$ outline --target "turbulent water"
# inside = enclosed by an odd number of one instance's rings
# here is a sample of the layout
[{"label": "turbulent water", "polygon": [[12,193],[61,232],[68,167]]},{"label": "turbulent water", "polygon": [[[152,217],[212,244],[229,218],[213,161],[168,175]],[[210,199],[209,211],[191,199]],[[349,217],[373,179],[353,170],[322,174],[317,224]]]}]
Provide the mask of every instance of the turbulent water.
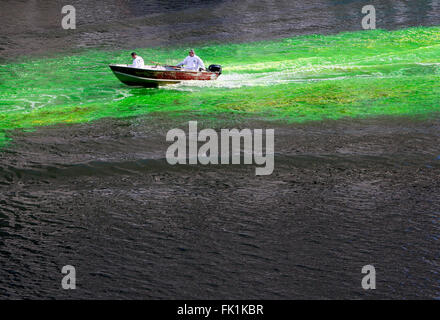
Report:
[{"label": "turbulent water", "polygon": [[[199,83],[195,81],[158,90],[150,89],[129,88],[118,82],[107,66],[109,62],[122,63],[127,61],[127,51],[107,52],[89,51],[84,54],[1,66],[2,75],[0,107],[1,130],[19,128],[27,128],[47,124],[82,122],[107,117],[124,117],[155,112],[164,112],[175,115],[185,112],[208,114],[236,113],[267,119],[281,119],[285,121],[303,121],[374,115],[419,114],[437,111],[439,99],[439,86],[440,65],[438,58],[440,51],[440,27],[420,27],[396,31],[378,31],[345,33],[331,36],[308,36],[288,38],[282,40],[224,45],[206,45],[197,50],[207,63],[219,63],[225,66],[225,71],[218,81]],[[150,60],[173,64],[179,61],[170,57],[181,57],[185,50],[180,49],[139,49],[139,54]]]},{"label": "turbulent water", "polygon": [[[60,9],[56,0],[34,10],[40,15],[24,16],[28,2],[7,2],[18,11],[11,14],[0,13],[3,22],[0,47],[0,170],[0,298],[370,298],[440,298],[438,237],[440,233],[440,188],[439,103],[440,85],[440,9],[435,1],[377,3],[378,23],[390,30],[359,31],[362,8],[357,1],[265,2],[249,3],[231,12],[229,2],[184,2],[171,5],[164,2],[106,1],[106,14],[91,6],[85,15],[86,4],[78,0],[78,32],[62,33],[54,16]],[[220,128],[275,128],[275,172],[269,177],[255,177],[253,166],[169,166],[164,159],[167,130],[185,126],[189,120],[198,120],[201,127]],[[159,89],[131,88],[120,83],[109,70],[108,63],[128,63],[133,46],[145,60],[174,64],[183,58],[190,44],[207,63],[223,64],[224,72],[217,81],[184,83]],[[77,266],[78,290],[69,292],[60,289],[61,266],[69,264]],[[377,290],[371,293],[361,289],[361,267],[371,263],[377,268]]]}]

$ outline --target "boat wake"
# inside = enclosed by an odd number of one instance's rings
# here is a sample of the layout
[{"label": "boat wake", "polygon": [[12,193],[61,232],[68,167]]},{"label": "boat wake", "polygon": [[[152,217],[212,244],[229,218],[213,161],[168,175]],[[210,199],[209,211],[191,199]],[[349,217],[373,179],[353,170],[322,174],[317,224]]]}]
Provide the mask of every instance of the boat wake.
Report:
[{"label": "boat wake", "polygon": [[300,83],[322,81],[329,81],[360,78],[391,78],[400,77],[405,75],[430,74],[440,74],[440,63],[390,63],[382,65],[358,65],[354,64],[340,65],[327,65],[299,66],[294,68],[290,68],[280,71],[255,73],[251,70],[247,73],[240,73],[236,72],[223,75],[215,81],[186,81],[166,88],[171,90],[192,91],[200,90],[204,88],[227,88],[231,89],[245,87],[278,85],[292,83]]}]

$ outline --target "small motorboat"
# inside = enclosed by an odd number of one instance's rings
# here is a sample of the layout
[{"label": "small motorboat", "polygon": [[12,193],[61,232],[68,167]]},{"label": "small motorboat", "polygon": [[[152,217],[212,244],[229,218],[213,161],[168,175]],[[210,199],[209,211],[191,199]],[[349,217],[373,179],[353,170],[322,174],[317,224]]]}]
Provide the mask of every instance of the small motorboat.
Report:
[{"label": "small motorboat", "polygon": [[125,84],[132,86],[157,87],[162,85],[175,84],[179,83],[183,81],[197,80],[202,81],[215,80],[222,74],[222,67],[219,65],[210,65],[206,71],[195,71],[168,65],[152,65],[139,68],[121,64],[110,64],[109,66],[118,79]]}]

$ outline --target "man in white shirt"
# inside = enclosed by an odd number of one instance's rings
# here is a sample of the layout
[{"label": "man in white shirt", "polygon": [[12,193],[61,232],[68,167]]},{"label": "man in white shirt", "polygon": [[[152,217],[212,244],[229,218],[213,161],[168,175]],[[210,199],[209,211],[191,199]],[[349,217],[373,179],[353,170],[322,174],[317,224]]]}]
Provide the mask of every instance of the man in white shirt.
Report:
[{"label": "man in white shirt", "polygon": [[202,60],[196,55],[195,54],[194,50],[191,49],[189,52],[189,56],[186,57],[182,62],[177,65],[177,67],[184,66],[186,70],[191,70],[198,71],[205,70],[205,66]]},{"label": "man in white shirt", "polygon": [[132,55],[133,61],[132,65],[130,65],[131,67],[140,68],[144,67],[144,62],[143,58],[139,56],[134,52],[130,54]]}]

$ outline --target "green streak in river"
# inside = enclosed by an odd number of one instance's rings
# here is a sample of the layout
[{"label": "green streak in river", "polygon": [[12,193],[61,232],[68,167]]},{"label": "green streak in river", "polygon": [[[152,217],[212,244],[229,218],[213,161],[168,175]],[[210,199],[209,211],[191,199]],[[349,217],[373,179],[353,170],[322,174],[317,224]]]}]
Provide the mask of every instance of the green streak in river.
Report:
[{"label": "green streak in river", "polygon": [[[74,123],[90,121],[106,117],[119,117],[136,116],[149,113],[165,113],[171,117],[185,113],[212,118],[220,114],[239,114],[244,117],[292,122],[299,122],[348,117],[363,117],[381,115],[426,115],[439,111],[440,47],[440,27],[418,27],[395,31],[380,30],[344,33],[329,36],[315,35],[241,44],[212,45],[198,48],[197,52],[207,64],[218,63],[224,65],[224,73],[218,81],[177,85],[161,89],[130,88],[120,83],[113,75],[107,65],[111,63],[129,63],[129,53],[124,51],[114,52],[88,51],[78,55],[47,59],[31,60],[25,63],[0,65],[0,144],[5,142],[8,129],[29,128],[60,123]],[[137,49],[143,59],[173,64],[179,60],[168,57],[184,58],[186,48],[162,49]]]}]

